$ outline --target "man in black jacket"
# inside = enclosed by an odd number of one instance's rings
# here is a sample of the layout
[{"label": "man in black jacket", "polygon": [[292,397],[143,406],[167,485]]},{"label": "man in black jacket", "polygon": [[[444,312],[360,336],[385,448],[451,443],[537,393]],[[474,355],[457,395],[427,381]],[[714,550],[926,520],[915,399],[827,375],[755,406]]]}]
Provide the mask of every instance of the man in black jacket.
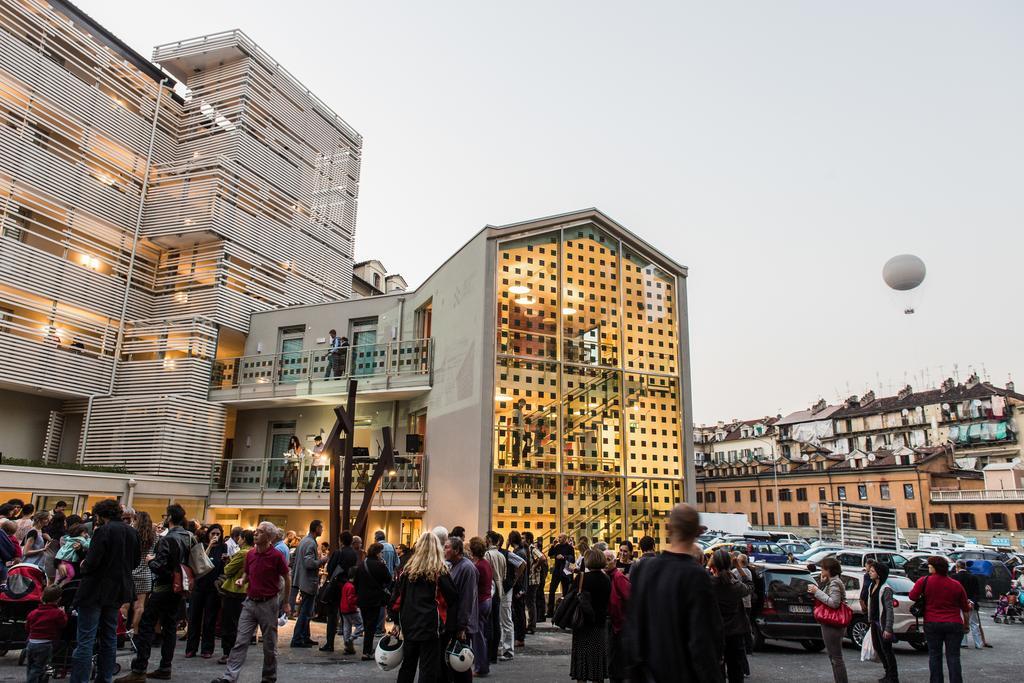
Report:
[{"label": "man in black jacket", "polygon": [[640,683],[664,683],[679,681],[720,683],[725,679],[719,664],[723,641],[723,625],[708,574],[696,560],[700,549],[694,542],[702,529],[696,509],[686,504],[678,504],[671,513],[668,525],[670,547],[658,556],[649,558],[630,571],[631,595],[628,620],[625,630],[631,670],[630,680]]},{"label": "man in black jacket", "polygon": [[563,533],[558,536],[557,541],[548,550],[548,557],[554,561],[550,574],[550,586],[548,594],[547,618],[552,619],[554,611],[556,590],[560,588],[563,596],[565,595],[572,584],[572,578],[564,572],[567,563],[571,565],[575,562],[575,558],[573,546],[568,541],[567,535]]},{"label": "man in black jacket", "polygon": [[[186,520],[185,511],[180,505],[172,504],[167,507],[165,521],[167,532],[158,539],[153,555],[148,557],[148,565],[153,574],[153,590],[146,603],[140,623],[138,636],[135,640],[136,655],[131,664],[131,672],[117,679],[114,683],[145,683],[147,678],[166,680],[171,678],[171,667],[177,640],[177,620],[182,594],[174,591],[175,574],[182,574],[182,565],[188,563],[190,550],[197,540],[184,526]],[[158,668],[146,674],[153,641],[156,637],[155,626],[159,621],[161,628],[161,660]]]},{"label": "man in black jacket", "polygon": [[110,683],[116,661],[117,638],[116,633],[120,606],[134,600],[132,572],[140,561],[139,539],[136,531],[122,522],[120,505],[114,500],[102,500],[93,507],[93,515],[97,523],[88,550],[80,568],[81,582],[75,597],[75,606],[78,613],[76,647],[74,651],[70,683],[90,683],[95,642],[99,636],[99,650],[97,682]]}]

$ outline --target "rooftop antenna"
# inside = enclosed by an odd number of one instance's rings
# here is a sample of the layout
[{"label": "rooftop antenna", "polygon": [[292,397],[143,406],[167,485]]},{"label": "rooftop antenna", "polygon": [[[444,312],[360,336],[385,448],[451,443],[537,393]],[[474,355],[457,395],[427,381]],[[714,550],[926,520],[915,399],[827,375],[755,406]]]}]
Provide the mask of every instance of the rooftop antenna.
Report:
[{"label": "rooftop antenna", "polygon": [[954,362],[953,367],[953,378],[956,383],[959,384],[958,364]]},{"label": "rooftop antenna", "polygon": [[941,364],[937,367],[939,367],[940,380],[941,381],[945,380],[944,365]]},{"label": "rooftop antenna", "polygon": [[984,363],[981,364],[982,370],[982,380],[986,382],[988,382],[990,378],[989,378],[986,367]]}]

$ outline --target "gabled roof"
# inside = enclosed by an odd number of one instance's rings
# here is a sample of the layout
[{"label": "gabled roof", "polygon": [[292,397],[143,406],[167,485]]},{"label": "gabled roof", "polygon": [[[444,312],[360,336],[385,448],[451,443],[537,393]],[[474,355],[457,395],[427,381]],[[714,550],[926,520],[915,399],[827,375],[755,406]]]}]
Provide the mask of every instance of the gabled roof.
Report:
[{"label": "gabled roof", "polygon": [[844,407],[841,405],[828,405],[822,411],[814,412],[810,409],[794,412],[776,421],[774,426],[783,426],[828,419],[837,411]]},{"label": "gabled roof", "polygon": [[488,224],[485,228],[491,232],[493,236],[503,237],[508,234],[531,231],[578,221],[589,221],[595,223],[608,232],[629,242],[630,248],[640,252],[645,252],[659,265],[671,269],[678,275],[686,277],[688,269],[598,209],[593,207],[536,219],[497,226]]},{"label": "gabled roof", "polygon": [[990,398],[994,395],[1024,400],[1024,395],[983,382],[979,382],[970,386],[963,384],[954,385],[946,390],[936,389],[910,393],[902,397],[898,395],[878,398],[864,405],[846,407],[842,406],[832,414],[833,418],[845,418],[884,413],[896,412],[920,406],[944,403],[953,403],[968,400]]}]

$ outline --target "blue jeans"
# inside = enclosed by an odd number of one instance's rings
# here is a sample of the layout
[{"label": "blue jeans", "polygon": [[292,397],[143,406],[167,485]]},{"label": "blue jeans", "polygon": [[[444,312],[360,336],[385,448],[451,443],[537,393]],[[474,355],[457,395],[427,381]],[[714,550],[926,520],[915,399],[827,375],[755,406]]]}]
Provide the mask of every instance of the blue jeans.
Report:
[{"label": "blue jeans", "polygon": [[315,595],[301,591],[302,600],[299,605],[299,609],[291,641],[291,646],[295,646],[303,644],[311,640],[310,635],[310,622],[313,615],[315,604]]},{"label": "blue jeans", "polygon": [[40,683],[47,679],[46,675],[46,668],[51,659],[53,647],[52,641],[42,643],[29,643],[26,648],[26,668],[27,666],[26,679],[27,683]]},{"label": "blue jeans", "polygon": [[960,656],[960,642],[964,634],[962,624],[950,622],[926,622],[924,628],[929,654],[929,661],[930,683],[944,683],[943,666],[943,648],[945,648],[945,657],[951,683],[963,683]]},{"label": "blue jeans", "polygon": [[980,615],[978,611],[978,605],[972,603],[972,609],[969,614],[969,618],[970,634],[965,633],[960,646],[965,647],[969,645],[968,639],[968,635],[973,639],[975,648],[980,650],[983,646],[983,641],[981,631]]},{"label": "blue jeans", "polygon": [[472,649],[474,656],[474,664],[477,674],[488,675],[490,668],[490,663],[488,653],[488,635],[490,631],[489,623],[492,605],[492,598],[488,598],[478,603],[478,619],[477,632],[472,634]]},{"label": "blue jeans", "polygon": [[117,630],[119,606],[91,606],[78,608],[77,635],[77,644],[73,653],[70,683],[89,683],[93,666],[93,655],[95,651],[97,637],[99,641],[99,654],[97,662],[97,683],[110,683],[116,662]]}]

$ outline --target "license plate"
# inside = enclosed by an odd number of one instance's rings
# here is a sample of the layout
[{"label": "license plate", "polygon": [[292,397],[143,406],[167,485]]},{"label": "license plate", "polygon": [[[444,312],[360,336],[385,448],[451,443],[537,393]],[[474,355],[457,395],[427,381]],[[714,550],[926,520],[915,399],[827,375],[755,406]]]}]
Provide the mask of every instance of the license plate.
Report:
[{"label": "license plate", "polygon": [[792,613],[812,613],[812,609],[810,606],[800,605],[790,605],[789,610]]}]

